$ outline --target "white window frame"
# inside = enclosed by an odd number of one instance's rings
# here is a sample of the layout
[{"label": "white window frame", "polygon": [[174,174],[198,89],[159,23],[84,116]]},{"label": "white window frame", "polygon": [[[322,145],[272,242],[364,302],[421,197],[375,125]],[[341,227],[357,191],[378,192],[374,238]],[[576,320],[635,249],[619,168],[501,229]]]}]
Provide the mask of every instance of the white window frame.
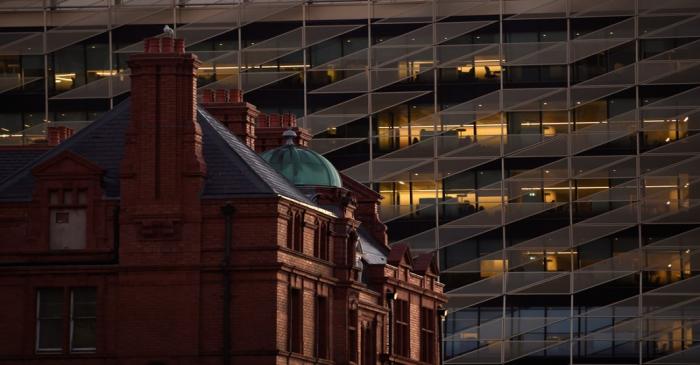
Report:
[{"label": "white window frame", "polygon": [[[70,320],[69,343],[69,349],[71,353],[81,353],[96,352],[96,347],[75,348],[73,347],[74,333],[74,319],[93,319],[96,324],[97,319],[96,315],[91,317],[86,316],[76,317],[74,314],[74,296],[75,290],[80,288],[71,288],[70,293]],[[97,290],[96,288],[93,289]]]}]

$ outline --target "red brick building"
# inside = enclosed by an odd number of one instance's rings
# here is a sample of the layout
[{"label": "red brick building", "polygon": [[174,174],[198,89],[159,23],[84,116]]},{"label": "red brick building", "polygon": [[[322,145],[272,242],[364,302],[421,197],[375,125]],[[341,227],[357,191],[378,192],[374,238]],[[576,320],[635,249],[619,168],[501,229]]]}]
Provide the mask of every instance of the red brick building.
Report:
[{"label": "red brick building", "polygon": [[[73,136],[64,131],[51,138],[69,138],[50,149],[0,150],[0,160],[13,162],[0,170],[0,309],[0,364],[382,364],[438,364],[440,360],[440,307],[445,302],[432,253],[413,258],[406,246],[387,246],[385,227],[377,218],[379,196],[362,185],[340,175],[333,169],[303,162],[321,157],[295,144],[281,146],[266,155],[273,165],[291,155],[306,155],[297,164],[289,162],[280,173],[253,151],[279,146],[280,130],[295,126],[301,145],[308,142],[309,134],[294,125],[289,116],[261,118],[255,107],[242,101],[240,94],[221,91],[206,95],[203,102],[212,115],[197,103],[195,74],[200,61],[193,55],[184,53],[184,41],[165,37],[145,41],[146,52],[131,57],[132,97]],[[327,180],[291,182],[298,175],[326,174]]]}]

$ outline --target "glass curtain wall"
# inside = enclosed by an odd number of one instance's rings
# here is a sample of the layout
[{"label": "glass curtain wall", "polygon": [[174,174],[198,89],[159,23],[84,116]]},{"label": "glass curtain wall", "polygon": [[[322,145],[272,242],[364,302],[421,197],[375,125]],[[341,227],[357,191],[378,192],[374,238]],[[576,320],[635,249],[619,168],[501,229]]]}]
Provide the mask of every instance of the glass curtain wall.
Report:
[{"label": "glass curtain wall", "polygon": [[17,0],[0,3],[0,143],[35,143],[42,138],[47,121],[79,129],[129,96],[128,56],[142,49],[141,39],[161,33],[164,24],[170,24],[204,63],[198,74],[199,88],[240,88],[246,99],[266,112],[292,112],[314,136],[311,147],[329,158],[342,172],[382,194],[381,217],[388,225],[391,244],[407,243],[416,253],[435,249],[450,302],[443,338],[445,364],[697,364],[700,354],[700,294],[700,181],[700,5],[697,1],[605,0],[262,1],[150,0]]}]

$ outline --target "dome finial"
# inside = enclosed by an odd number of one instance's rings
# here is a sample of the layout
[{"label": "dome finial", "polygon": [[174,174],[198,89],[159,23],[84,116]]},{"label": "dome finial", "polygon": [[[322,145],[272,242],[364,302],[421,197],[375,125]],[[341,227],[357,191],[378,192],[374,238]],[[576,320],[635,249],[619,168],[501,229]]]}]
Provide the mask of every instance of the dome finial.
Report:
[{"label": "dome finial", "polygon": [[294,145],[294,141],[297,136],[297,134],[290,128],[286,130],[285,130],[282,135],[285,140],[285,145]]}]

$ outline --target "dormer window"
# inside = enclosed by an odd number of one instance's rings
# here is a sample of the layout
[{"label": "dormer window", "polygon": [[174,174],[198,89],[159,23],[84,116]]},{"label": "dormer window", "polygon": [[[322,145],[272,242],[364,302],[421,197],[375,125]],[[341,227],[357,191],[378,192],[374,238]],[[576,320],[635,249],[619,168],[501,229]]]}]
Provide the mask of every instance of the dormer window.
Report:
[{"label": "dormer window", "polygon": [[55,250],[65,250],[84,249],[86,246],[86,232],[87,190],[67,188],[68,189],[55,189],[49,191],[49,233],[50,249]]}]

